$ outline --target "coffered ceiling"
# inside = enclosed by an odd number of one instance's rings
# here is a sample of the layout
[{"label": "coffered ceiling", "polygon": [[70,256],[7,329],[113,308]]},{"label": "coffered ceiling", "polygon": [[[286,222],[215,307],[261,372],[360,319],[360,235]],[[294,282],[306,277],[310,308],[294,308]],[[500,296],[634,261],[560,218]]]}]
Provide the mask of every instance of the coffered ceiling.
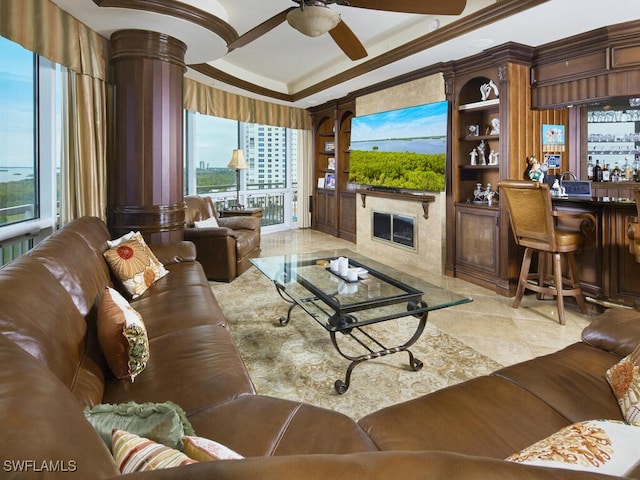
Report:
[{"label": "coffered ceiling", "polygon": [[596,0],[468,0],[461,15],[424,15],[381,11],[330,3],[328,8],[337,11],[368,52],[365,58],[354,61],[346,56],[328,33],[314,38],[303,35],[284,21],[249,43],[236,49],[228,47],[237,38],[281,12],[298,4],[289,0],[52,0],[60,7],[108,39],[117,30],[133,28],[157,31],[178,38],[187,44],[186,62],[188,66],[187,76],[217,88],[248,96],[304,108],[323,103],[377,83],[435,64],[474,55],[486,48],[512,41],[535,47],[556,40],[604,26],[640,18],[640,1],[608,0],[605,4]]}]

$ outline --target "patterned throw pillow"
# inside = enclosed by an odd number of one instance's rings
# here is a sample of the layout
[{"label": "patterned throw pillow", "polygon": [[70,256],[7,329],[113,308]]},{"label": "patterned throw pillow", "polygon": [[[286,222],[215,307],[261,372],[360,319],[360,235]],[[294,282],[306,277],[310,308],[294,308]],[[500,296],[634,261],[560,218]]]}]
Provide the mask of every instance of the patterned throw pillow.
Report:
[{"label": "patterned throw pillow", "polygon": [[149,358],[149,346],[146,328],[141,315],[130,305],[125,298],[112,288],[106,287],[99,301],[97,321],[97,330],[98,340],[104,356],[111,370],[118,379],[125,379],[133,382],[136,376],[143,371]]},{"label": "patterned throw pillow", "polygon": [[112,271],[132,298],[136,298],[143,294],[153,283],[167,274],[168,272],[146,244],[140,232],[131,232],[128,234],[107,244],[111,247],[103,253],[103,254]]},{"label": "patterned throw pillow", "polygon": [[623,476],[635,466],[640,460],[640,426],[626,424],[622,421],[608,420],[591,420],[577,423],[568,426],[548,437],[507,458],[507,461],[540,466],[594,472],[611,475]]},{"label": "patterned throw pillow", "polygon": [[131,433],[114,428],[112,439],[112,449],[114,458],[121,473],[125,474],[137,472],[148,471],[181,466],[197,462],[179,451]]},{"label": "patterned throw pillow", "polygon": [[212,228],[219,227],[219,225],[215,217],[210,217],[204,220],[194,222],[194,226],[197,228]]},{"label": "patterned throw pillow", "polygon": [[226,460],[233,459],[243,459],[244,457],[220,443],[205,438],[193,436],[186,436],[182,438],[184,453],[188,455],[191,458],[200,461]]},{"label": "patterned throw pillow", "polygon": [[109,448],[112,444],[112,433],[114,429],[123,430],[179,450],[183,450],[183,443],[182,438],[186,435],[194,435],[194,431],[183,409],[173,402],[167,401],[162,403],[155,403],[151,402],[141,403],[132,402],[117,404],[99,404],[90,408],[86,407],[83,412],[85,416]]},{"label": "patterned throw pillow", "polygon": [[629,423],[640,423],[640,344],[633,352],[611,368],[606,373],[606,377],[617,399],[624,417]]}]

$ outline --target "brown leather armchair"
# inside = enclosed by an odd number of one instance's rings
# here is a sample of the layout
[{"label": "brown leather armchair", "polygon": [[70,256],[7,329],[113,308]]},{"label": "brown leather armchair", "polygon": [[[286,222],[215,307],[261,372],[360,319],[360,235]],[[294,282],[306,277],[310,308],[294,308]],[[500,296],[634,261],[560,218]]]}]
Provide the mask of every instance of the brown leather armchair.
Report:
[{"label": "brown leather armchair", "polygon": [[[186,205],[184,239],[194,243],[197,251],[197,259],[202,265],[209,280],[230,281],[245,272],[251,265],[248,259],[259,256],[261,236],[260,218],[245,216],[218,218],[213,202],[210,197],[192,196],[185,196],[184,200]],[[205,220],[212,217],[217,219],[218,227],[195,228],[195,222]]]}]

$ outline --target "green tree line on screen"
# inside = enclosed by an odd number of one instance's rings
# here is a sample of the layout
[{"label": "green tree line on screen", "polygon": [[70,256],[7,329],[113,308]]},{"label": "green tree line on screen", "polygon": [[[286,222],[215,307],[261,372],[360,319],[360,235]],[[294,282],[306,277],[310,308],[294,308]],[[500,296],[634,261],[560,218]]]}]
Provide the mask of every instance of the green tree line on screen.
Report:
[{"label": "green tree line on screen", "polygon": [[426,154],[406,152],[388,152],[351,150],[350,155],[350,164],[349,181],[363,185],[382,186],[394,188],[433,191],[444,191],[445,185],[445,170],[446,154]]}]

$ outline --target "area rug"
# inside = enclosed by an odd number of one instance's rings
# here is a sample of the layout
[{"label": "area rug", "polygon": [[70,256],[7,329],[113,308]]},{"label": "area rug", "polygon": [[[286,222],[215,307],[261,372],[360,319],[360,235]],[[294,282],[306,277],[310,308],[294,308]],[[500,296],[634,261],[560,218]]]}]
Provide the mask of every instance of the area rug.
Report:
[{"label": "area rug", "polygon": [[[278,319],[286,315],[289,304],[280,298],[273,284],[253,266],[231,283],[211,282],[211,287],[219,302],[258,393],[293,400],[306,402],[341,412],[357,420],[374,411],[497,370],[500,365],[428,323],[422,336],[411,349],[415,356],[425,364],[420,371],[410,370],[408,353],[403,352],[364,362],[355,367],[347,393],[339,396],[334,387],[335,380],[344,380],[349,362],[336,351],[326,330],[299,308],[294,308],[289,325],[280,326]],[[415,330],[417,319],[410,317],[403,320],[389,321],[376,325],[374,333],[387,346],[399,345],[408,339]],[[438,315],[437,310],[429,315]]]}]

